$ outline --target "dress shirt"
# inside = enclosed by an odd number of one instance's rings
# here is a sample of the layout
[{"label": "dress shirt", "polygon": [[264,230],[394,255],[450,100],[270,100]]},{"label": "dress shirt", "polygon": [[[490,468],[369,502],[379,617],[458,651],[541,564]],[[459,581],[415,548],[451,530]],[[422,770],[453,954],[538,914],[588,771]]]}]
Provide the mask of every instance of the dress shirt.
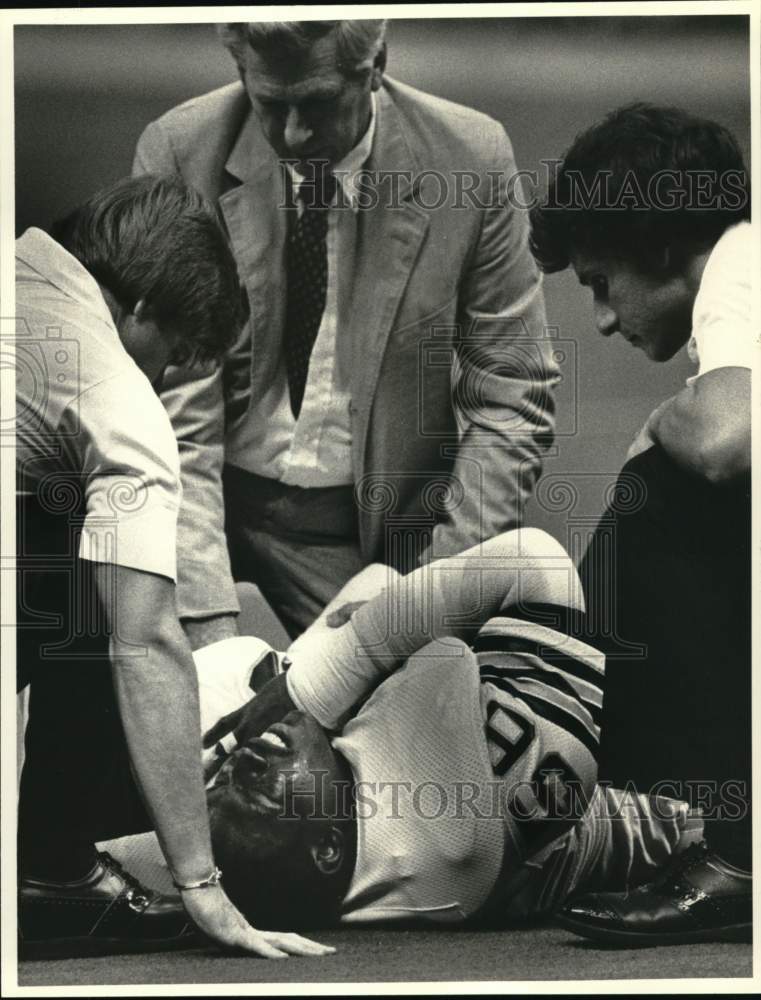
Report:
[{"label": "dress shirt", "polygon": [[[328,213],[327,243],[328,279],[324,312],[311,355],[303,403],[297,420],[291,409],[284,354],[280,359],[275,377],[263,395],[253,403],[243,427],[233,437],[227,448],[226,460],[231,464],[264,477],[303,487],[329,487],[353,484],[351,450],[350,377],[348,351],[343,348],[351,334],[344,324],[353,277],[357,229],[358,195],[355,178],[370,156],[374,139],[376,115],[374,94],[370,122],[362,140],[332,169],[340,188]],[[297,194],[305,179],[288,164],[299,213],[304,210]]]}]

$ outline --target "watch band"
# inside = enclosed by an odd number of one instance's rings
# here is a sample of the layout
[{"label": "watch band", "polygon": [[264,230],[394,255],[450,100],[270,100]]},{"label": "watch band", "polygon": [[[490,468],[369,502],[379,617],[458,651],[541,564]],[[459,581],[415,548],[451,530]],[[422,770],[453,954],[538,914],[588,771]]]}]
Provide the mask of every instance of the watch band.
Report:
[{"label": "watch band", "polygon": [[177,890],[184,891],[206,888],[220,884],[222,877],[222,872],[216,865],[209,876],[196,882],[181,884],[175,881],[172,882]]}]

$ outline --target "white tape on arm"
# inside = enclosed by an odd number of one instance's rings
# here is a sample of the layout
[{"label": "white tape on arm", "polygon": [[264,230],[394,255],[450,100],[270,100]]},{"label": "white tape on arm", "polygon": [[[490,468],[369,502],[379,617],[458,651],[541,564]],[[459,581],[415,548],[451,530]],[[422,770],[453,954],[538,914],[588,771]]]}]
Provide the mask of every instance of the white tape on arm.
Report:
[{"label": "white tape on arm", "polygon": [[373,660],[365,654],[352,621],[340,627],[316,633],[308,648],[303,645],[297,650],[291,650],[292,665],[286,675],[286,681],[290,696],[297,707],[313,716],[327,729],[336,729],[346,712],[376,685],[380,673]]},{"label": "white tape on arm", "polygon": [[437,561],[390,582],[388,589],[361,606],[345,626],[315,634],[314,641],[293,651],[293,664],[287,676],[292,700],[327,728],[335,728],[351,708],[368,695],[383,677],[402,666],[406,659],[431,641],[449,636],[467,641],[476,630],[503,608],[520,600],[545,602],[583,608],[583,599],[573,563],[558,542],[539,529],[518,529],[493,538],[470,549],[460,555]]}]

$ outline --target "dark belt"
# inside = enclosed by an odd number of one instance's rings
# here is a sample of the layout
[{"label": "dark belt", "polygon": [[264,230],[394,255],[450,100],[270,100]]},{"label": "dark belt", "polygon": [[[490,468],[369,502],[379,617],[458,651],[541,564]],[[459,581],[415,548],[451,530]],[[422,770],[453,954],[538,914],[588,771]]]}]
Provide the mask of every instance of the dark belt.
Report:
[{"label": "dark belt", "polygon": [[223,476],[226,507],[235,515],[243,516],[251,523],[256,523],[263,530],[285,538],[291,538],[310,544],[327,544],[344,541],[353,542],[359,538],[357,509],[353,485],[307,488],[292,485],[258,475],[231,465],[225,465]]}]

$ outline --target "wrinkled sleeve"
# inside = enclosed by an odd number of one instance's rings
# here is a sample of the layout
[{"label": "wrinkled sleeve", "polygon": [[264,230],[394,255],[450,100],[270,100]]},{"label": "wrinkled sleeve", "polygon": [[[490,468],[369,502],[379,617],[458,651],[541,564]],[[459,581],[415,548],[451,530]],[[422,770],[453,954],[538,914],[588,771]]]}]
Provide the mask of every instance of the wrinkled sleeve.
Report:
[{"label": "wrinkled sleeve", "polygon": [[691,353],[700,365],[697,374],[688,380],[688,384],[710,371],[725,367],[744,367],[752,369],[758,359],[760,335],[752,324],[752,287],[751,283],[752,233],[750,226],[738,226],[736,230],[729,233],[720,241],[706,266],[694,307]]},{"label": "wrinkled sleeve", "polygon": [[490,173],[499,180],[489,184],[490,194],[483,207],[480,234],[460,289],[459,325],[462,332],[455,395],[461,439],[453,472],[462,500],[451,516],[436,526],[430,554],[434,558],[456,553],[482,539],[520,525],[524,506],[541,471],[542,455],[552,443],[554,428],[554,388],[560,377],[546,333],[542,279],[528,247],[528,219],[511,144],[502,127],[496,128]]},{"label": "wrinkled sleeve", "polygon": [[181,495],[177,446],[166,414],[145,377],[136,371],[113,375],[79,395],[77,411],[78,433],[71,438],[80,452],[78,465],[84,478],[86,513],[80,539],[79,557],[96,562],[111,563],[176,579],[176,527]]}]

